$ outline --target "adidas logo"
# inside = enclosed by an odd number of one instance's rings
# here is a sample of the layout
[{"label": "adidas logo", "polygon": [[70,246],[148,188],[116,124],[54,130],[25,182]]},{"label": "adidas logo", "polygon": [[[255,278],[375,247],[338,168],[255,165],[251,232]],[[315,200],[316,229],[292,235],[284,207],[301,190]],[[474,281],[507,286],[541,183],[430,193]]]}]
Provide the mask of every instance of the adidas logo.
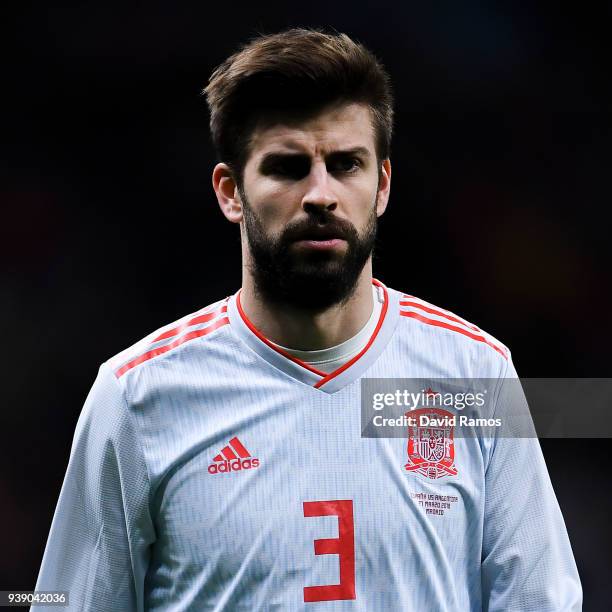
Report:
[{"label": "adidas logo", "polygon": [[258,458],[253,458],[237,437],[233,437],[229,442],[213,459],[214,462],[208,468],[208,473],[213,474],[252,469],[258,467],[260,463]]}]

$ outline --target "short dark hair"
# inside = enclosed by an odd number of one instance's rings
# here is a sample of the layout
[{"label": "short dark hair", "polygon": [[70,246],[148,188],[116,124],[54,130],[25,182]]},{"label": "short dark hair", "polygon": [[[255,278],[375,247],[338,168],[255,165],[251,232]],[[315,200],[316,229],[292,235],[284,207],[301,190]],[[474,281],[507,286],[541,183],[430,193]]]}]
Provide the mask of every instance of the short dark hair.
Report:
[{"label": "short dark hair", "polygon": [[239,183],[249,154],[250,137],[257,124],[281,117],[307,117],[336,102],[354,102],[366,104],[370,108],[376,141],[376,151],[379,161],[389,157],[393,125],[393,99],[389,75],[374,55],[361,44],[342,33],[327,33],[320,30],[296,28],[274,34],[257,36],[228,58],[214,70],[203,93],[206,97],[210,111],[210,126],[213,143],[220,160],[229,165]]}]

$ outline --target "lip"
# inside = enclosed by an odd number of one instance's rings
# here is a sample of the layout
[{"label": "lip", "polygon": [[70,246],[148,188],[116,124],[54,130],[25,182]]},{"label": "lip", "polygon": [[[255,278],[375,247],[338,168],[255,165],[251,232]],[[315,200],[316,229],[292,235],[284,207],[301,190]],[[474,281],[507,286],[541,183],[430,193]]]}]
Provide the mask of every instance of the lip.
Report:
[{"label": "lip", "polygon": [[340,238],[323,238],[321,239],[310,239],[298,240],[295,244],[299,245],[299,246],[312,249],[321,250],[333,249],[338,247],[345,243],[346,241]]}]

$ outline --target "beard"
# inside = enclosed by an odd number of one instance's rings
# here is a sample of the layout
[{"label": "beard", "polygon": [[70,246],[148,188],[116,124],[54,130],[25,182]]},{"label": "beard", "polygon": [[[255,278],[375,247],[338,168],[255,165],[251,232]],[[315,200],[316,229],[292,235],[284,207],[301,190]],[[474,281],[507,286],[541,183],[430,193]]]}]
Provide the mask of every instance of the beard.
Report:
[{"label": "beard", "polygon": [[[358,279],[374,248],[377,229],[377,219],[374,201],[365,229],[361,235],[350,222],[336,217],[331,213],[320,211],[309,213],[309,218],[289,224],[278,236],[272,236],[266,232],[261,221],[250,207],[245,194],[241,188],[240,193],[243,205],[244,228],[252,260],[251,271],[256,290],[267,302],[313,312],[320,312],[332,306],[344,303],[350,298],[356,288]],[[322,230],[348,243],[343,253],[332,250],[306,250],[291,248],[296,241],[319,235]]]}]

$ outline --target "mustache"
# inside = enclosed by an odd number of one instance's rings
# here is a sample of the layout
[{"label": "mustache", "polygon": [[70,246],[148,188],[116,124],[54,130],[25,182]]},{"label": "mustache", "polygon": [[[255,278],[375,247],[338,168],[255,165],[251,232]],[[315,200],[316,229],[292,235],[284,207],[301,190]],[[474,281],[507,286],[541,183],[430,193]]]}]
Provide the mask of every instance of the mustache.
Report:
[{"label": "mustache", "polygon": [[354,226],[348,221],[334,217],[328,217],[323,221],[319,220],[307,219],[303,221],[297,221],[287,226],[283,232],[281,238],[282,243],[287,244],[301,240],[322,240],[338,238],[350,241],[357,237],[357,232]]}]

